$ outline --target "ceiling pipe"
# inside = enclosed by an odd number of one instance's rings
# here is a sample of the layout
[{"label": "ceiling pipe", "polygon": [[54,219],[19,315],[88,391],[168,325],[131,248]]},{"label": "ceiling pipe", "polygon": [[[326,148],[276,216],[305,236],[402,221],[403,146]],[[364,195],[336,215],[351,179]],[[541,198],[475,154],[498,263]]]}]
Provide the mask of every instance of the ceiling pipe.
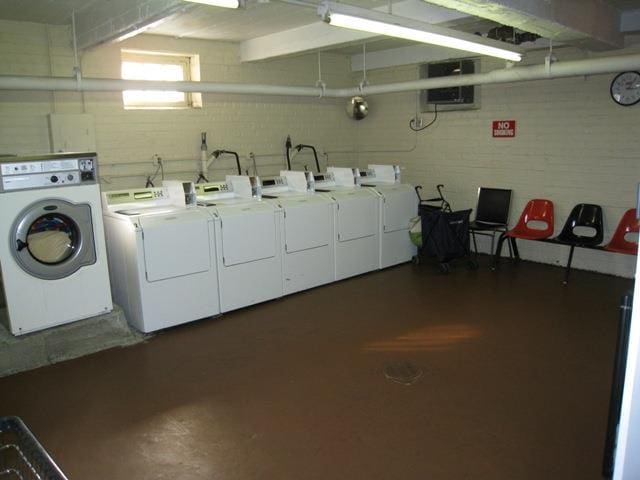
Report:
[{"label": "ceiling pipe", "polygon": [[472,85],[506,83],[620,72],[626,70],[640,70],[640,53],[631,54],[554,63],[501,69],[486,73],[441,77],[389,84],[337,89],[314,87],[304,87],[249,84],[230,84],[207,82],[179,82],[109,79],[52,77],[16,76],[0,76],[0,90],[86,91],[160,90],[170,90],[190,92],[257,95],[273,95],[319,97],[348,98],[354,96],[373,95],[413,91],[425,89]]},{"label": "ceiling pipe", "polygon": [[501,83],[509,83],[548,79],[619,72],[627,70],[635,70],[640,69],[640,54],[635,54],[551,63],[548,66],[544,64],[538,65],[506,68],[484,73],[434,78],[398,83],[382,85],[368,85],[361,90],[357,88],[351,90],[352,95],[373,95],[458,86],[494,84]]},{"label": "ceiling pipe", "polygon": [[155,90],[208,93],[272,95],[284,95],[320,97],[323,90],[317,87],[303,87],[251,84],[233,84],[206,82],[182,81],[158,81],[88,78],[84,77],[78,82],[75,78],[63,77],[16,76],[8,76],[0,75],[0,90],[34,90],[57,91],[113,91],[117,92],[127,90]]}]

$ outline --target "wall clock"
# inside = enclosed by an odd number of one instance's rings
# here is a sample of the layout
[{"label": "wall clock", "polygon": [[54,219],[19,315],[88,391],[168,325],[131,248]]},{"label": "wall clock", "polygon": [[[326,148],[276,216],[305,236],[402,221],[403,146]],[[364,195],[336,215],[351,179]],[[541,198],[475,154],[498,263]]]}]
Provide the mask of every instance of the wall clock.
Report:
[{"label": "wall clock", "polygon": [[611,96],[614,101],[620,105],[625,106],[630,106],[640,102],[640,72],[634,71],[629,71],[618,74],[611,83],[610,90]]}]

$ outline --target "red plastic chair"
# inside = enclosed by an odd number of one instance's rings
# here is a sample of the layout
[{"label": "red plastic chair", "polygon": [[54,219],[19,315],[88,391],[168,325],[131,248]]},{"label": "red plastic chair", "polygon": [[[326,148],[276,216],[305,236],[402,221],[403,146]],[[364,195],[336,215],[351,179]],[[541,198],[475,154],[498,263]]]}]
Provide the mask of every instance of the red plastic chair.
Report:
[{"label": "red plastic chair", "polygon": [[[533,199],[528,202],[523,211],[518,222],[515,227],[507,231],[506,236],[508,237],[535,240],[547,238],[553,235],[554,227],[554,207],[552,201],[544,199]],[[538,221],[546,224],[546,228],[542,229],[532,228],[527,225],[533,221]]]},{"label": "red plastic chair", "polygon": [[[532,199],[526,205],[515,227],[502,234],[499,239],[494,258],[492,269],[495,270],[498,266],[504,241],[508,239],[508,245],[516,260],[520,258],[516,242],[516,238],[532,240],[541,240],[546,239],[552,236],[554,231],[554,207],[552,201],[544,199]],[[547,226],[541,229],[529,227],[529,223],[534,221],[543,223]]]},{"label": "red plastic chair", "polygon": [[637,255],[638,251],[638,241],[629,241],[624,238],[629,233],[640,233],[640,221],[636,217],[636,209],[630,209],[625,212],[618,225],[611,240],[604,248],[604,250],[612,252],[634,255]]}]

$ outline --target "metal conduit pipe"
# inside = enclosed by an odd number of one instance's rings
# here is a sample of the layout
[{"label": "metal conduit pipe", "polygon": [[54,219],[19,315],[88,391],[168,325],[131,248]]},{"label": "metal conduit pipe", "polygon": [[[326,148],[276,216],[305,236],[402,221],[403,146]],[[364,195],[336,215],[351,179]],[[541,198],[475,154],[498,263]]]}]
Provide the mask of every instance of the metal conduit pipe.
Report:
[{"label": "metal conduit pipe", "polygon": [[177,82],[110,79],[51,77],[17,76],[0,75],[0,90],[86,91],[160,90],[171,90],[187,92],[269,95],[346,98],[358,95],[372,95],[412,91],[432,88],[517,82],[617,72],[640,69],[640,53],[615,56],[553,63],[548,66],[540,65],[507,68],[484,73],[435,78],[373,86],[369,85],[362,88],[323,89],[319,87],[304,87],[249,84],[230,84],[207,82]]}]

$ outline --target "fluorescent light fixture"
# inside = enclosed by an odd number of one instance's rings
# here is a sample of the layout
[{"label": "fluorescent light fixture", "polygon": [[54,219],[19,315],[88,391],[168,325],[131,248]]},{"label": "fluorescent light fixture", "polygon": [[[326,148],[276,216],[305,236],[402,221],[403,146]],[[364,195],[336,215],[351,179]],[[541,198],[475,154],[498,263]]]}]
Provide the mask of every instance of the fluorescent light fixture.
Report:
[{"label": "fluorescent light fixture", "polygon": [[141,26],[130,31],[123,33],[112,41],[119,42],[136,36],[139,34],[143,33],[148,30],[158,26],[163,23],[168,19],[166,18],[162,18],[146,25]]},{"label": "fluorescent light fixture", "polygon": [[521,53],[517,50],[504,48],[505,43],[475,35],[429,24],[411,19],[345,5],[327,2],[320,5],[318,12],[329,25],[393,37],[481,54],[500,58],[516,62],[521,60]]},{"label": "fluorescent light fixture", "polygon": [[184,0],[189,2],[196,3],[204,4],[214,6],[228,8],[238,8],[240,4],[240,0]]}]

